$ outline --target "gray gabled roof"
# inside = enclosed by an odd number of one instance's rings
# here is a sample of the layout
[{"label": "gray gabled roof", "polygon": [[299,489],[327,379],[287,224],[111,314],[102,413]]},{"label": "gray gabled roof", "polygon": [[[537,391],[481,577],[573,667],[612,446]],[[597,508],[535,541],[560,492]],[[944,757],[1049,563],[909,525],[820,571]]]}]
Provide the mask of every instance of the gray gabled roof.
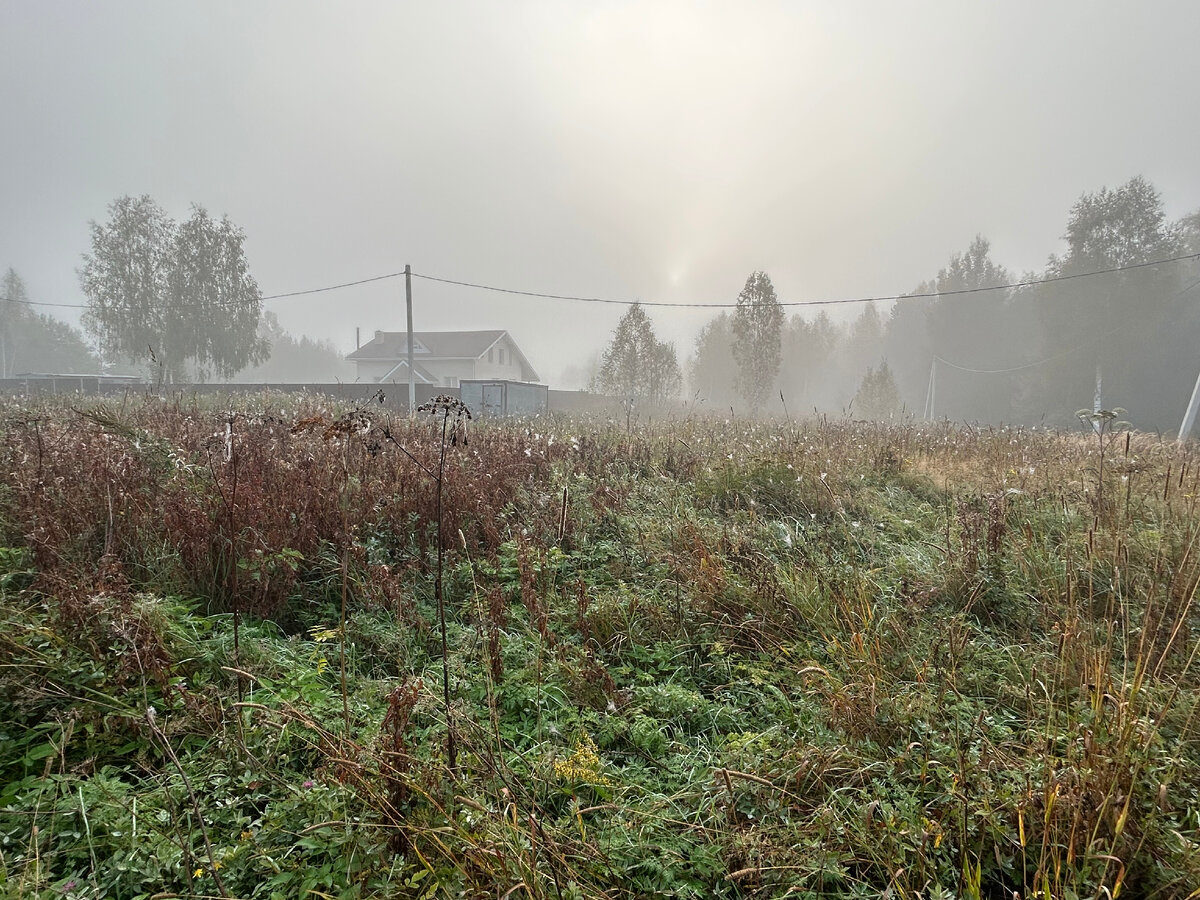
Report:
[{"label": "gray gabled roof", "polygon": [[[506,334],[503,330],[474,331],[414,332],[414,357],[452,359],[477,359]],[[378,332],[376,337],[348,356],[349,360],[380,360],[405,358],[407,351],[407,336],[405,332]]]},{"label": "gray gabled roof", "polygon": [[[490,348],[507,335],[520,361],[523,374],[528,373],[530,381],[538,381],[538,376],[517,344],[505,330],[480,330],[476,331],[464,331],[414,332],[414,368],[419,372],[418,363],[436,359],[478,359],[484,356]],[[407,333],[402,332],[377,332],[374,338],[346,357],[350,361],[390,361],[399,363],[407,360]]]}]

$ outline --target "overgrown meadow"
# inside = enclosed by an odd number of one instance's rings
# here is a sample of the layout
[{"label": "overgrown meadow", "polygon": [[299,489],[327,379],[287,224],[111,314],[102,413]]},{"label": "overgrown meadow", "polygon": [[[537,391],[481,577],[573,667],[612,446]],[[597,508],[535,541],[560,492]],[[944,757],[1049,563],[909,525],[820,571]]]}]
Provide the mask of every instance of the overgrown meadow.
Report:
[{"label": "overgrown meadow", "polygon": [[1200,749],[1196,742],[1200,461],[1194,451],[1142,434],[968,428],[948,425],[686,420],[645,424],[566,420],[468,424],[447,406],[412,420],[378,406],[333,408],[318,400],[255,395],[230,408],[180,398],[3,404],[0,415],[0,894],[32,898],[802,897],[1187,898],[1200,886]]}]

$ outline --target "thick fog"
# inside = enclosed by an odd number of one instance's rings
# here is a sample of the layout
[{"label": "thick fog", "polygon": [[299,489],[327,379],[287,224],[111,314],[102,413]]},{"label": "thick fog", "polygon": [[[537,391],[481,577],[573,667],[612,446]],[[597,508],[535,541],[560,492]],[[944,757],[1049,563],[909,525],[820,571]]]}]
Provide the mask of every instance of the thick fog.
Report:
[{"label": "thick fog", "polygon": [[[1159,193],[1168,221],[1200,209],[1200,69],[1195,48],[1200,8],[1195,2],[825,3],[304,3],[0,2],[0,269],[18,272],[32,300],[82,304],[78,270],[89,245],[89,220],[102,221],[115,197],[148,194],[177,219],[195,202],[243,227],[251,271],[267,296],[402,270],[523,290],[675,303],[732,303],[752,270],[768,272],[781,301],[897,294],[931,281],[980,234],[990,242],[990,259],[1013,275],[1045,272],[1051,254],[1063,255],[1069,212],[1081,196],[1143,176]],[[624,307],[517,297],[416,280],[417,330],[506,328],[551,386],[579,386],[623,315]],[[395,278],[334,292],[266,302],[283,329],[354,350],[355,332],[404,328],[403,281]],[[718,310],[648,308],[657,336],[673,344],[685,374],[698,334]],[[923,375],[898,370],[900,388],[921,394]],[[834,307],[833,322],[847,327],[863,309]],[[39,310],[78,323],[78,309],[43,307]],[[985,356],[989,368],[1010,362],[993,346]]]}]

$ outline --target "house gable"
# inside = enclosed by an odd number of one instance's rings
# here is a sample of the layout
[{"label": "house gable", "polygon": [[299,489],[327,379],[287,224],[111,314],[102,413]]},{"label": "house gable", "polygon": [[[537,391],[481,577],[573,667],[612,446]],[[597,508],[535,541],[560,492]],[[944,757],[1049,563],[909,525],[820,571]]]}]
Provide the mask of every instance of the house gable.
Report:
[{"label": "house gable", "polygon": [[[501,378],[514,381],[538,381],[538,375],[506,330],[431,332],[415,332],[413,342],[414,374],[429,379],[426,383],[455,387],[464,379],[483,378]],[[374,338],[346,357],[357,365],[359,379],[363,381],[407,381],[408,342],[406,333],[377,331]]]}]

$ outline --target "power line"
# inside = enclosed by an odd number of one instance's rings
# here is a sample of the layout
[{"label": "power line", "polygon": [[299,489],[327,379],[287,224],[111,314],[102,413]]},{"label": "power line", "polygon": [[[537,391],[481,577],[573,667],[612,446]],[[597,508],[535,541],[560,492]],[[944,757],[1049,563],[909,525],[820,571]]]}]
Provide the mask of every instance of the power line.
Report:
[{"label": "power line", "polygon": [[[782,308],[914,300],[983,293],[1029,287],[1117,273],[1200,258],[1200,253],[1190,253],[1151,261],[1039,279],[1032,279],[991,286],[938,291],[844,298],[786,301],[779,304]],[[536,292],[452,279],[414,272],[412,277],[434,282],[519,296],[575,302],[666,308],[701,308],[724,309],[736,308],[738,303],[719,303],[647,301]],[[263,296],[261,300],[266,301],[322,293],[403,276],[404,272],[400,271],[322,287]],[[86,309],[88,304],[80,304],[0,298],[5,301],[27,305],[79,309]]]},{"label": "power line", "polygon": [[[1121,325],[1096,337],[1089,341],[1066,349],[1049,357],[1034,362],[1013,367],[994,369],[981,369],[962,366],[934,354],[933,358],[936,362],[959,371],[976,374],[1008,374],[1023,371],[1041,366],[1092,346],[1127,329],[1127,325]],[[1196,278],[1188,285],[1175,293],[1168,299],[1173,300],[1188,293],[1200,284],[1200,278]],[[1156,320],[1161,318],[1162,310]]]},{"label": "power line", "polygon": [[21,300],[5,297],[1,297],[0,301],[13,303],[30,306],[39,306],[64,308],[83,309],[87,308],[87,304],[74,304],[43,301]]},{"label": "power line", "polygon": [[[781,307],[795,307],[897,301],[981,293],[1034,286],[1115,273],[1200,258],[1199,252],[1145,262],[1039,279],[1026,280],[991,286],[928,292],[847,298],[806,300],[781,302]],[[717,303],[645,301],[545,293],[507,288],[484,284],[457,280],[413,272],[412,277],[453,285],[521,296],[577,302],[611,304],[631,306],[637,304],[646,307],[673,308],[737,308],[737,303]]]},{"label": "power line", "polygon": [[977,374],[1007,374],[1032,369],[1077,351],[1081,347],[1072,347],[1065,351],[1032,363],[1013,367],[997,369],[985,369],[973,368],[959,365],[934,354],[933,359],[938,363],[959,371]]},{"label": "power line", "polygon": [[321,293],[359,285],[403,276],[406,273],[402,271],[362,279],[323,287],[277,294],[264,296],[259,299],[265,301]]},{"label": "power line", "polygon": [[[263,296],[259,299],[265,301],[321,293],[403,276],[405,272],[402,271],[316,288]],[[81,309],[87,308],[88,304],[78,304],[25,300],[12,300],[12,302],[33,306],[40,306]],[[0,298],[0,300],[7,301],[11,298]]]}]

